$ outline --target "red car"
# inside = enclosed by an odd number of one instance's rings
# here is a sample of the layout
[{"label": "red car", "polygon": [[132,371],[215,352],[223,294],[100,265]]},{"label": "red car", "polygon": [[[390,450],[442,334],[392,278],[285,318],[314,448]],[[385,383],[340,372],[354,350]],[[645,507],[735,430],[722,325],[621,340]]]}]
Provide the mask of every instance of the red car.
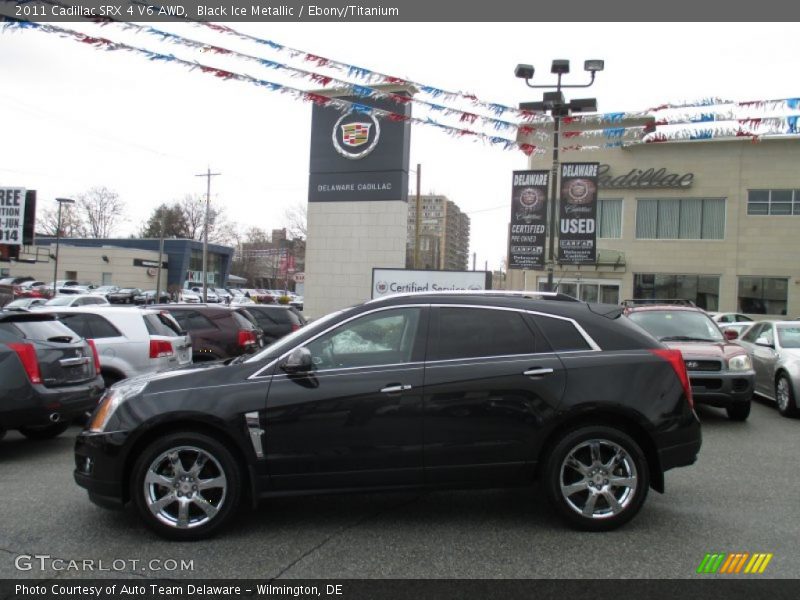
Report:
[{"label": "red car", "polygon": [[705,311],[693,306],[663,305],[628,306],[624,312],[630,319],[667,346],[680,350],[683,355],[688,373],[695,402],[726,409],[729,419],[743,422],[749,415],[755,380],[755,373],[749,356],[744,348],[730,341]]}]

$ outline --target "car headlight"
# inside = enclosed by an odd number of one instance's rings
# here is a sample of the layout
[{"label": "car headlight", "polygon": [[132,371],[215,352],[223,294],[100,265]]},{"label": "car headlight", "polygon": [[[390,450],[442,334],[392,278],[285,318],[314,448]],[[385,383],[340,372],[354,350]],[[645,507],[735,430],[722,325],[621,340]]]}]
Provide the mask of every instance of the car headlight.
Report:
[{"label": "car headlight", "polygon": [[92,432],[98,433],[104,431],[107,424],[114,413],[121,404],[127,400],[141,393],[145,388],[148,382],[146,381],[132,381],[119,383],[108,389],[103,397],[97,410],[94,414],[88,428]]},{"label": "car headlight", "polygon": [[747,355],[739,355],[731,358],[728,362],[728,367],[730,371],[747,371],[752,369],[752,365],[750,357]]}]

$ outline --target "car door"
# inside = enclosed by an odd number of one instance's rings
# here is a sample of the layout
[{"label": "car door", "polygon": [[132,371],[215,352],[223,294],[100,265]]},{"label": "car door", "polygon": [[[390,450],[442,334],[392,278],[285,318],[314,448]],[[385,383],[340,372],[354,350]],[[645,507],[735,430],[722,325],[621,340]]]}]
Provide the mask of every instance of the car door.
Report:
[{"label": "car door", "polygon": [[531,459],[535,438],[545,415],[558,406],[565,387],[565,373],[560,359],[550,351],[544,339],[534,333],[533,325],[521,311],[490,307],[439,306],[432,309],[430,336],[425,369],[424,421],[426,484],[501,482],[522,477],[526,462]]},{"label": "car door", "polygon": [[427,324],[427,308],[423,306],[381,308],[352,318],[324,332],[303,345],[310,351],[314,368],[307,374],[287,375],[278,366],[271,382],[267,400],[265,444],[270,479],[275,489],[342,488],[352,487],[413,486],[422,485],[422,390],[424,367],[422,362]]},{"label": "car door", "polygon": [[745,339],[749,344],[748,348],[751,353],[756,379],[755,387],[757,392],[773,398],[774,394],[772,376],[776,353],[774,349],[774,338],[771,322],[764,322],[756,325],[746,334]]}]

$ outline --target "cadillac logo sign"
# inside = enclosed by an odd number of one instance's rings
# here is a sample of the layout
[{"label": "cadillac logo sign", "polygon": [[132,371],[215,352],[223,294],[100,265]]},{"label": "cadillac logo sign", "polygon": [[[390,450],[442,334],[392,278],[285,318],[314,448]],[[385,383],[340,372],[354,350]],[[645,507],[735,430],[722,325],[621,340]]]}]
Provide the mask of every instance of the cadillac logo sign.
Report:
[{"label": "cadillac logo sign", "polygon": [[332,133],[332,140],[335,150],[342,156],[348,159],[357,160],[366,156],[374,150],[380,138],[380,126],[374,115],[351,112],[340,117],[334,125]]}]

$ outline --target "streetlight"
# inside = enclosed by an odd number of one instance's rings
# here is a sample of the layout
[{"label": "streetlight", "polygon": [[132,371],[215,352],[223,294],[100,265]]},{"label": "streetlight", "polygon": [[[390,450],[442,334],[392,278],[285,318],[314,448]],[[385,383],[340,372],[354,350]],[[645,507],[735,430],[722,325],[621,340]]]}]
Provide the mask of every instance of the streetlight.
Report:
[{"label": "streetlight", "polygon": [[57,283],[58,263],[60,240],[61,223],[62,213],[62,204],[74,204],[75,200],[67,198],[56,198],[58,205],[58,217],[57,224],[56,243],[54,272],[53,293],[53,297],[56,297],[57,293]]},{"label": "streetlight", "polygon": [[604,69],[604,60],[585,60],[583,69],[592,75],[588,84],[570,85],[562,84],[562,76],[569,73],[569,60],[557,59],[552,61],[551,72],[557,75],[557,84],[532,85],[529,81],[533,78],[535,70],[532,65],[518,64],[515,70],[515,77],[524,79],[529,88],[555,88],[556,92],[543,92],[543,101],[520,103],[519,107],[523,110],[545,112],[549,110],[554,120],[553,152],[550,188],[551,195],[548,231],[548,268],[547,291],[554,291],[553,279],[555,258],[554,243],[556,226],[557,190],[559,155],[559,139],[560,119],[574,112],[595,112],[597,108],[596,99],[578,99],[566,102],[561,88],[586,88],[594,84],[596,73]]}]

